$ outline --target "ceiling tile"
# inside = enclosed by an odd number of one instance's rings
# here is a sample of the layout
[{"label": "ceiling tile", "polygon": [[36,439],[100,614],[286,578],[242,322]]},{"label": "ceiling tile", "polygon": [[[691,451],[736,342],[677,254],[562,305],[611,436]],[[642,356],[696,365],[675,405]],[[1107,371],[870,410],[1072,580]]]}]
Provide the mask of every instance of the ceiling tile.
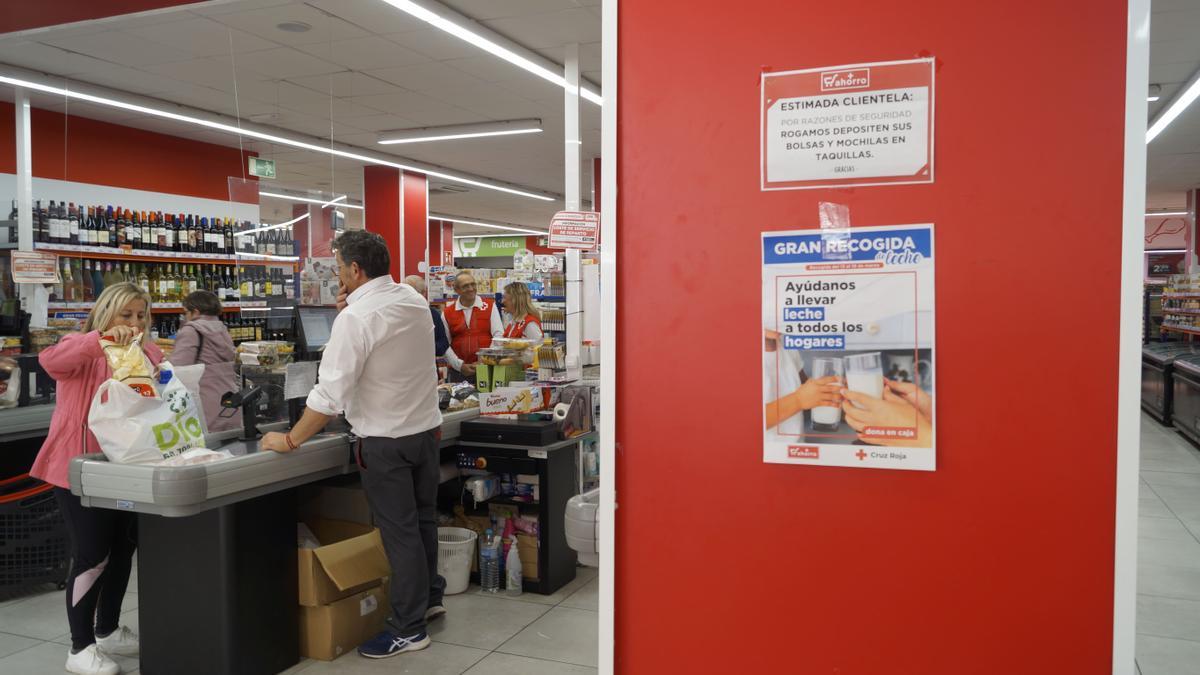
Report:
[{"label": "ceiling tile", "polygon": [[[579,45],[579,53],[580,67],[582,71],[598,71],[602,69],[602,42],[593,42]],[[556,63],[561,64],[565,62],[565,47],[560,45],[551,48],[537,49],[538,53]]]},{"label": "ceiling tile", "polygon": [[412,65],[428,62],[429,58],[382,37],[371,36],[363,38],[305,45],[298,48],[307,53],[337,64],[351,70],[365,70]]},{"label": "ceiling tile", "polygon": [[437,112],[444,111],[449,105],[419,92],[405,91],[400,91],[393,94],[358,96],[349,99],[391,114],[412,119],[408,114],[415,111],[426,112]]},{"label": "ceiling tile", "polygon": [[586,9],[570,9],[561,11],[516,18],[497,19],[481,22],[486,26],[528,48],[537,50],[551,48],[573,43],[581,44],[601,41],[601,22]]},{"label": "ceiling tile", "polygon": [[522,72],[526,76],[513,79],[495,81],[496,85],[515,95],[534,101],[558,97],[559,103],[558,108],[561,115],[563,88],[539,77]]},{"label": "ceiling tile", "polygon": [[444,60],[441,63],[471,75],[477,79],[489,82],[496,82],[514,79],[525,79],[538,80],[549,83],[545,80],[515,65],[491,55],[481,53],[481,55],[463,59]]},{"label": "ceiling tile", "polygon": [[371,75],[395,84],[406,89],[417,91],[441,87],[464,86],[482,83],[480,79],[461,71],[438,62],[433,62],[420,65],[381,69],[367,71]]},{"label": "ceiling tile", "polygon": [[276,7],[293,4],[296,0],[231,0],[226,2],[208,2],[193,7],[189,7],[189,11],[197,14],[214,16],[218,15],[238,13],[265,8]]},{"label": "ceiling tile", "polygon": [[444,4],[464,15],[477,21],[510,17],[520,17],[536,14],[577,8],[579,6],[572,0],[506,0],[499,2],[492,0],[444,0]]},{"label": "ceiling tile", "polygon": [[[226,25],[240,29],[278,43],[291,46],[366,37],[369,31],[303,3],[291,3],[284,5],[218,15],[211,17]],[[281,30],[276,26],[284,22],[303,22],[313,27],[306,32],[294,33]]]},{"label": "ceiling tile", "polygon": [[1152,64],[1150,70],[1150,81],[1155,83],[1180,82],[1186,82],[1195,72],[1196,68],[1196,64],[1190,63],[1176,63],[1174,64]]},{"label": "ceiling tile", "polygon": [[106,61],[128,66],[140,66],[190,60],[191,56],[185,53],[162,49],[148,48],[145,41],[133,39],[119,31],[114,30],[82,36],[66,37],[45,37],[40,42],[97,58]]},{"label": "ceiling tile", "polygon": [[335,73],[341,71],[342,67],[291,48],[283,47],[261,51],[246,55],[239,59],[239,66],[273,78],[286,78]]},{"label": "ceiling tile", "polygon": [[1200,63],[1200,46],[1195,39],[1167,41],[1152,43],[1150,50],[1151,55],[1150,62],[1156,65],[1174,63]]},{"label": "ceiling tile", "polygon": [[132,41],[144,40],[158,46],[154,49],[176,50],[194,57],[226,55],[230,53],[232,40],[232,52],[236,54],[263,50],[278,47],[277,43],[236,29],[207,18],[193,17],[144,28],[121,30]]},{"label": "ceiling tile", "polygon": [[369,106],[346,99],[336,98],[330,99],[326,96],[325,100],[302,103],[290,103],[284,108],[323,119],[330,119],[331,114],[333,120],[338,121],[348,120],[358,117],[371,117],[380,115],[383,111]]},{"label": "ceiling tile", "polygon": [[394,93],[400,89],[393,84],[362,73],[344,71],[330,75],[321,75],[299,78],[289,78],[290,82],[336,97],[347,97],[367,95]]},{"label": "ceiling tile", "polygon": [[391,34],[430,29],[430,25],[379,0],[309,0],[309,4],[369,31],[376,34]]},{"label": "ceiling tile", "polygon": [[[354,126],[373,132],[389,131],[416,127],[418,124],[411,120],[396,115],[388,114],[384,114],[371,117],[361,117],[355,118],[353,122]],[[370,145],[375,145],[375,139],[371,139]]]},{"label": "ceiling tile", "polygon": [[1151,42],[1177,41],[1194,37],[1200,21],[1200,10],[1193,2],[1191,7],[1185,10],[1172,12],[1164,14],[1157,14],[1152,18],[1151,31]]},{"label": "ceiling tile", "polygon": [[9,64],[61,75],[71,75],[102,72],[113,67],[111,63],[80,54],[75,54],[56,47],[35,42],[0,43],[0,60]]},{"label": "ceiling tile", "polygon": [[496,85],[480,83],[465,87],[441,88],[427,92],[430,96],[470,111],[476,112],[483,119],[511,119],[540,116],[544,109],[530,100],[515,95]]},{"label": "ceiling tile", "polygon": [[397,34],[384,34],[385,38],[398,44],[435,60],[442,60],[464,58],[481,55],[485,53],[479,48],[424,23],[423,28],[419,30]]}]

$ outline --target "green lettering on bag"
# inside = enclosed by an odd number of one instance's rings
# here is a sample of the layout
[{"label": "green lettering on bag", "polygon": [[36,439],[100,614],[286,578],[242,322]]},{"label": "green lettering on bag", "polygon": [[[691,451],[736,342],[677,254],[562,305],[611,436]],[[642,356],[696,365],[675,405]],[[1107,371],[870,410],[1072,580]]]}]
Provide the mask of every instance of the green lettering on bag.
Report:
[{"label": "green lettering on bag", "polygon": [[174,424],[167,422],[153,426],[153,429],[156,442],[159,448],[160,452],[166,452],[180,441],[180,435]]},{"label": "green lettering on bag", "polygon": [[203,434],[199,419],[193,416],[184,421],[183,426],[184,429],[192,439],[202,438]]}]

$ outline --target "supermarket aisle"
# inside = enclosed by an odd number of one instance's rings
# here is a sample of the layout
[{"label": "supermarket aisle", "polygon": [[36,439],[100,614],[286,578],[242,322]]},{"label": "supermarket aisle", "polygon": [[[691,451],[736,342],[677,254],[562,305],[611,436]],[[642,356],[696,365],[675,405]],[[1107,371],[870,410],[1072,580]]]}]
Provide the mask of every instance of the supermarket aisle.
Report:
[{"label": "supermarket aisle", "polygon": [[[332,662],[306,660],[286,672],[313,675],[328,673],[358,674],[416,672],[428,675],[581,675],[596,674],[598,634],[598,581],[596,569],[579,568],[577,578],[553,595],[524,594],[519,598],[480,595],[474,585],[465,593],[446,597],[447,616],[429,627],[434,644],[418,653],[373,661],[350,653]],[[68,640],[63,593],[48,585],[39,591],[18,596],[0,596],[0,675],[62,675]],[[122,622],[137,630],[137,594],[131,591],[126,597]],[[137,659],[117,658],[126,674],[137,672]],[[136,589],[136,571],[130,587]]]},{"label": "supermarket aisle", "polygon": [[1140,675],[1182,675],[1195,672],[1200,659],[1200,451],[1172,429],[1167,428],[1143,413],[1141,440],[1141,471],[1139,511],[1139,546],[1137,640],[1136,656]]}]

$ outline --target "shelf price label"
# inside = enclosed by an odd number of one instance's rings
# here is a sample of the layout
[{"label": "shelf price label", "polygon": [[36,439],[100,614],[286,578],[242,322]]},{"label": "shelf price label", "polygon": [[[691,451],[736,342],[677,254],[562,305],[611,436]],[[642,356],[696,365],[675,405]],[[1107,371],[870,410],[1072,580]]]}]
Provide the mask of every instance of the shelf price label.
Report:
[{"label": "shelf price label", "polygon": [[915,60],[869,63],[761,74],[761,190],[771,190],[894,184],[933,183],[934,81],[934,59],[924,58]]}]

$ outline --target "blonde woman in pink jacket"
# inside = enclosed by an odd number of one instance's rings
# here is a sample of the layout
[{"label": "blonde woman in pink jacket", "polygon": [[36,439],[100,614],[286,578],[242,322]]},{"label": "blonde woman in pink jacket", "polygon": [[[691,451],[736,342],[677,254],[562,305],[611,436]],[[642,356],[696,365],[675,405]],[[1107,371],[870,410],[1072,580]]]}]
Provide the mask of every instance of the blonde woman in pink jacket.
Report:
[{"label": "blonde woman in pink jacket", "polygon": [[[66,665],[67,672],[90,675],[118,675],[120,668],[110,655],[138,655],[138,636],[126,626],[119,626],[121,604],[127,588],[137,541],[135,514],[105,509],[83,507],[79,498],[69,491],[68,467],[71,459],[81,454],[99,452],[98,443],[86,424],[92,398],[102,382],[111,377],[111,370],[99,342],[102,336],[124,346],[145,330],[151,309],[150,297],[139,287],[128,282],[106,286],[86,319],[82,332],[65,336],[59,343],[41,352],[38,359],[47,373],[56,380],[56,404],[48,435],[29,474],[54,485],[54,492],[70,535],[72,559],[65,595],[72,642]],[[156,367],[163,354],[152,341],[143,343],[144,353]]]}]

